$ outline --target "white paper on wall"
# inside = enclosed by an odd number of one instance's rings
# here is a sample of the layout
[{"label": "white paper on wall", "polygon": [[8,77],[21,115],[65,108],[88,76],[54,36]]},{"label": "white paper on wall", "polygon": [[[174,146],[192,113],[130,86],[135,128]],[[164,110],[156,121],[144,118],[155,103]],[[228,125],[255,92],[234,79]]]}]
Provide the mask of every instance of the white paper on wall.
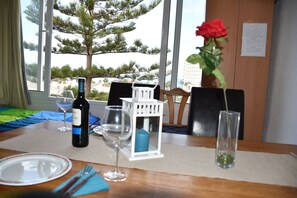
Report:
[{"label": "white paper on wall", "polygon": [[266,46],[267,30],[267,23],[243,23],[242,43],[241,56],[250,56],[261,57],[265,57]]}]

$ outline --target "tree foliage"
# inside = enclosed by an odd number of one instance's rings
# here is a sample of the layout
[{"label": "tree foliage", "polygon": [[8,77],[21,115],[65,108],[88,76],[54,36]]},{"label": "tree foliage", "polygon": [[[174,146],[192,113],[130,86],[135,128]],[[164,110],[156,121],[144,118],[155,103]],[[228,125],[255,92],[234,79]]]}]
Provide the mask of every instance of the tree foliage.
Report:
[{"label": "tree foliage", "polygon": [[[133,44],[134,45],[128,47],[123,34],[135,30],[135,22],[132,20],[147,13],[158,5],[161,0],[156,0],[147,5],[144,0],[123,0],[113,1],[109,0],[105,1],[93,0],[84,0],[74,1],[66,5],[62,5],[61,1],[57,0],[54,5],[54,9],[65,15],[54,15],[53,22],[54,29],[60,32],[75,35],[77,38],[62,38],[59,36],[54,37],[59,41],[58,47],[53,48],[53,53],[64,53],[90,55],[119,52],[140,52],[150,54],[155,54],[160,52],[160,50],[156,48],[149,50],[147,46],[142,43],[140,39],[136,39]],[[78,22],[72,19],[77,18]],[[92,65],[86,65],[90,67]]]},{"label": "tree foliage", "polygon": [[37,76],[37,73],[38,67],[36,63],[34,64],[26,64],[26,73],[28,76],[35,77]]},{"label": "tree foliage", "polygon": [[69,78],[73,78],[77,77],[86,76],[90,78],[98,77],[109,78],[118,78],[120,79],[129,78],[133,80],[140,76],[142,72],[143,73],[150,73],[154,70],[159,69],[159,68],[158,64],[154,64],[148,68],[142,67],[141,67],[134,62],[132,61],[128,64],[123,64],[117,68],[115,69],[111,67],[106,68],[102,66],[97,67],[99,66],[94,65],[90,68],[84,69],[86,68],[80,67],[76,69],[71,69],[70,65],[66,65],[60,68],[58,67],[52,67],[51,72],[51,79],[60,78],[64,79]]},{"label": "tree foliage", "polygon": [[31,51],[37,51],[38,49],[38,45],[37,45],[33,43],[24,41],[23,44],[23,45],[25,49],[29,49]]},{"label": "tree foliage", "polygon": [[27,6],[26,10],[24,12],[26,15],[26,19],[37,25],[39,25],[40,16],[39,12],[40,8],[40,1],[38,0],[31,0],[31,4]]}]

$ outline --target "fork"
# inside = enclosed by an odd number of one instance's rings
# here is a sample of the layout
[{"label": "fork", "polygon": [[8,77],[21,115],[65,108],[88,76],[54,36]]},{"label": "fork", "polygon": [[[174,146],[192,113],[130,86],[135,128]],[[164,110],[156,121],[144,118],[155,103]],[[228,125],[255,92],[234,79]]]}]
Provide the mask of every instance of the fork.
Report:
[{"label": "fork", "polygon": [[92,172],[94,173],[90,174],[85,178],[79,182],[72,188],[63,195],[65,196],[63,197],[68,198],[72,197],[73,194],[88,182],[89,179],[96,175],[96,172]]},{"label": "fork", "polygon": [[62,194],[63,194],[71,187],[84,175],[90,174],[88,173],[91,171],[92,167],[89,165],[87,165],[80,174],[74,177],[63,187],[59,190],[58,189],[57,193]]}]

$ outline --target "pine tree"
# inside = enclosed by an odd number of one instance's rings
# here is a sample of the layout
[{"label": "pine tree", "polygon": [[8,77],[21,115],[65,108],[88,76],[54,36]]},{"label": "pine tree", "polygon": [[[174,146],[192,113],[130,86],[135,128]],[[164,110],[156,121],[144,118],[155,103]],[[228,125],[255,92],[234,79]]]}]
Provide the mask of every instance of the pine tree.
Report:
[{"label": "pine tree", "polygon": [[[147,13],[156,7],[162,0],[156,0],[152,1],[148,4],[143,0],[108,0],[104,1],[94,0],[77,0],[72,2],[67,5],[62,5],[59,0],[55,0],[54,9],[65,15],[62,18],[61,15],[54,15],[53,22],[54,29],[67,34],[71,34],[79,37],[74,39],[70,38],[62,38],[58,36],[54,37],[59,41],[58,48],[54,47],[53,49],[53,53],[62,53],[86,55],[86,69],[91,69],[92,65],[92,59],[93,55],[109,53],[116,53],[139,52],[147,54],[154,54],[159,53],[160,49],[151,49],[151,50],[138,39],[135,40],[133,46],[127,46],[124,35],[123,34],[135,30],[135,22],[132,20]],[[86,76],[86,94],[90,92],[92,76],[88,75]],[[78,22],[70,19],[77,18]]]}]

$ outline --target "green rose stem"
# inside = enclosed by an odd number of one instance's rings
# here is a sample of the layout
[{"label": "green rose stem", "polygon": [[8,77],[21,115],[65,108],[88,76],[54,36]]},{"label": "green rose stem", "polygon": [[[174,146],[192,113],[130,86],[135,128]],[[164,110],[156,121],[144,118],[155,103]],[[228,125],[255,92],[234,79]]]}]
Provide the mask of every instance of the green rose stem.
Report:
[{"label": "green rose stem", "polygon": [[[220,86],[223,90],[224,98],[225,105],[227,113],[227,138],[226,142],[227,148],[227,152],[220,155],[219,156],[217,160],[222,164],[228,164],[232,163],[234,158],[233,157],[231,151],[232,144],[231,133],[230,122],[228,105],[226,91],[226,82],[223,75],[219,69],[218,68],[214,70],[213,70],[212,74],[219,80]],[[226,160],[227,159],[229,160]]]},{"label": "green rose stem", "polygon": [[225,103],[227,114],[227,147],[228,145],[227,154],[227,158],[231,159],[226,161],[228,164],[233,162],[233,158],[234,159],[231,152],[232,148],[231,150],[232,144],[231,131],[230,124],[229,113],[227,101],[226,90],[225,87],[223,90]]}]

